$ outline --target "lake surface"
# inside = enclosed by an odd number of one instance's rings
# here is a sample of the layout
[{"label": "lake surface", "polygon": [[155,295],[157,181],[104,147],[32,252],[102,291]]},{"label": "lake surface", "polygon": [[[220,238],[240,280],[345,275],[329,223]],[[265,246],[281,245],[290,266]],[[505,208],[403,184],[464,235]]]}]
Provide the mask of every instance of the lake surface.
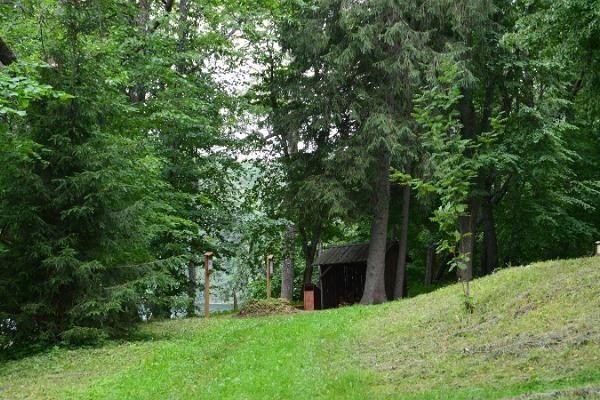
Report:
[{"label": "lake surface", "polygon": [[[209,306],[209,313],[212,313],[228,311],[233,310],[233,304],[225,303],[211,303]],[[196,303],[198,312],[199,315],[203,316],[204,314],[204,303],[200,304]]]}]

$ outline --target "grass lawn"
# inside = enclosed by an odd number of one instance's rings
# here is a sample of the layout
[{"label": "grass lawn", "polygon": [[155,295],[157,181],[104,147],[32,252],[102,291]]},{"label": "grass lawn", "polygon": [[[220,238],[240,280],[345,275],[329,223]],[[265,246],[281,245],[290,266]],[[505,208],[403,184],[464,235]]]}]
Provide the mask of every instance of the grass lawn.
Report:
[{"label": "grass lawn", "polygon": [[299,399],[326,398],[355,399],[488,399],[505,398],[600,399],[600,257],[561,261],[553,261],[505,270],[474,282],[475,312],[468,315],[461,304],[461,288],[456,285],[410,299],[371,307],[356,306],[327,311],[251,319],[225,317],[208,320],[192,319],[151,323],[142,328],[151,339],[136,342],[110,343],[100,348],[71,350],[58,349],[0,366],[0,398],[13,399]]}]

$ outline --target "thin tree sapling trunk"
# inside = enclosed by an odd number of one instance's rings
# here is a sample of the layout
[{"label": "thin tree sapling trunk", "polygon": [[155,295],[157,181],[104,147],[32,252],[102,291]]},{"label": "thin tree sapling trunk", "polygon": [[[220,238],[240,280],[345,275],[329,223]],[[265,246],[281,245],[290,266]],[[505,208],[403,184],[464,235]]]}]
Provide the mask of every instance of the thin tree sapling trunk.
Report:
[{"label": "thin tree sapling trunk", "polygon": [[239,306],[238,305],[238,300],[237,293],[235,289],[232,290],[233,302],[233,308],[234,310],[238,310]]},{"label": "thin tree sapling trunk", "polygon": [[470,281],[473,277],[473,255],[474,245],[475,223],[477,216],[477,203],[476,199],[472,198],[469,201],[469,213],[460,217],[459,220],[459,228],[461,236],[459,247],[459,252],[464,262],[464,267],[457,269],[457,276],[460,281]]}]

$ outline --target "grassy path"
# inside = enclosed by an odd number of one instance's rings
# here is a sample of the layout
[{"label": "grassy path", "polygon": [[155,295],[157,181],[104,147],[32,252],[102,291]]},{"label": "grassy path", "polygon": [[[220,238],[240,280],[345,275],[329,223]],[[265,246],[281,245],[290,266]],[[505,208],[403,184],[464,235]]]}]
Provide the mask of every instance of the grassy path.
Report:
[{"label": "grassy path", "polygon": [[360,307],[348,315],[340,310],[317,313],[256,319],[214,319],[207,322],[200,319],[163,322],[149,325],[149,333],[156,335],[157,340],[108,346],[100,349],[60,350],[12,363],[0,370],[0,397],[15,398],[99,398],[112,399],[135,398],[151,399],[296,398],[368,398],[368,375],[350,362],[344,367],[344,360],[351,359],[352,353],[347,344],[355,341],[358,332],[351,328],[378,314],[377,309]]},{"label": "grassy path", "polygon": [[509,398],[528,393],[541,393],[564,390],[553,398],[583,398],[573,389],[588,388],[588,398],[600,398],[600,257],[575,260],[543,263],[523,268],[513,268],[474,282],[475,314],[465,314],[460,303],[460,287],[454,286],[411,299],[375,307],[355,307],[314,313],[255,319],[224,318],[207,321],[196,319],[153,323],[144,328],[153,340],[128,343],[112,343],[102,348],[71,350],[60,349],[0,366],[0,398],[59,399],[344,399],[478,399]]}]

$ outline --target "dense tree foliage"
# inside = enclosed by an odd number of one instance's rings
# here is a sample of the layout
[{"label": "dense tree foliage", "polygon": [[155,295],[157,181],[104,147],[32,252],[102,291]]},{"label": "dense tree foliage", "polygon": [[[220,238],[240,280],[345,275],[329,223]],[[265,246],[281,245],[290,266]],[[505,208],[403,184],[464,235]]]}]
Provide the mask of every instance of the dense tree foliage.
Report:
[{"label": "dense tree foliage", "polygon": [[[233,188],[230,178],[234,160],[226,152],[233,148],[225,128],[227,110],[234,106],[209,73],[215,55],[227,46],[222,25],[215,15],[201,16],[197,4],[179,3],[175,11],[172,4],[112,2],[98,2],[84,8],[76,1],[56,2],[26,2],[2,9],[3,17],[16,22],[2,34],[17,57],[12,66],[2,69],[3,94],[2,161],[11,167],[2,171],[1,215],[2,261],[2,312],[6,322],[2,327],[8,342],[53,341],[70,330],[83,327],[100,329],[116,334],[143,316],[170,316],[173,308],[186,307],[195,296],[195,283],[189,281],[188,272],[210,241],[215,242],[230,218],[227,202]],[[206,33],[198,25],[209,24]],[[186,46],[193,46],[193,52],[185,52]]]},{"label": "dense tree foliage", "polygon": [[[370,259],[365,297],[372,289],[380,297],[362,298],[367,303],[382,301],[382,261],[385,239],[392,236],[386,226],[388,204],[399,205],[400,222],[391,210],[392,232],[400,232],[400,243],[412,242],[413,266],[423,265],[432,241],[436,243],[445,265],[457,268],[460,278],[470,280],[474,273],[486,274],[503,265],[589,252],[597,230],[598,176],[591,153],[598,149],[594,124],[582,119],[583,104],[576,103],[581,90],[594,82],[589,67],[595,58],[590,39],[596,37],[592,2],[562,2],[552,18],[576,18],[583,34],[573,34],[565,41],[561,25],[547,16],[550,3],[535,5],[510,2],[420,2],[382,1],[356,2],[316,1],[312,3],[295,3],[297,15],[288,26],[290,67],[301,67],[305,76],[318,76],[319,82],[311,86],[313,98],[325,98],[328,106],[306,111],[305,119],[318,119],[324,112],[331,120],[333,140],[332,159],[342,163],[336,177],[345,183],[356,183],[360,191],[371,194],[371,199],[355,197],[356,186],[346,185],[346,196],[353,200],[354,212],[371,209]],[[417,216],[409,230],[411,187],[417,189]],[[395,296],[403,295],[403,254],[399,260]],[[389,169],[394,166],[393,180],[399,187],[388,195],[387,175],[376,175]],[[577,72],[582,55],[571,53],[584,48],[587,52],[586,68]],[[369,276],[376,277],[378,289],[369,286]],[[416,233],[417,240],[407,238],[409,231]],[[317,60],[307,67],[305,58]],[[549,30],[541,34],[539,26]],[[440,276],[446,266],[440,265]],[[381,165],[371,163],[377,158]]]},{"label": "dense tree foliage", "polygon": [[7,349],[67,340],[82,342],[122,333],[141,319],[193,313],[199,283],[195,276],[205,250],[216,252],[215,267],[224,275],[217,292],[236,301],[264,295],[264,258],[270,253],[277,259],[275,293],[290,298],[299,296],[302,284],[315,280],[313,265],[320,243],[370,242],[363,304],[386,302],[383,271],[387,243],[399,240],[394,299],[451,278],[453,268],[464,281],[505,266],[544,259],[588,254],[600,234],[600,101],[600,29],[598,0],[516,1],[299,0],[227,1],[177,0],[23,1],[0,5],[0,257],[0,346]]}]

